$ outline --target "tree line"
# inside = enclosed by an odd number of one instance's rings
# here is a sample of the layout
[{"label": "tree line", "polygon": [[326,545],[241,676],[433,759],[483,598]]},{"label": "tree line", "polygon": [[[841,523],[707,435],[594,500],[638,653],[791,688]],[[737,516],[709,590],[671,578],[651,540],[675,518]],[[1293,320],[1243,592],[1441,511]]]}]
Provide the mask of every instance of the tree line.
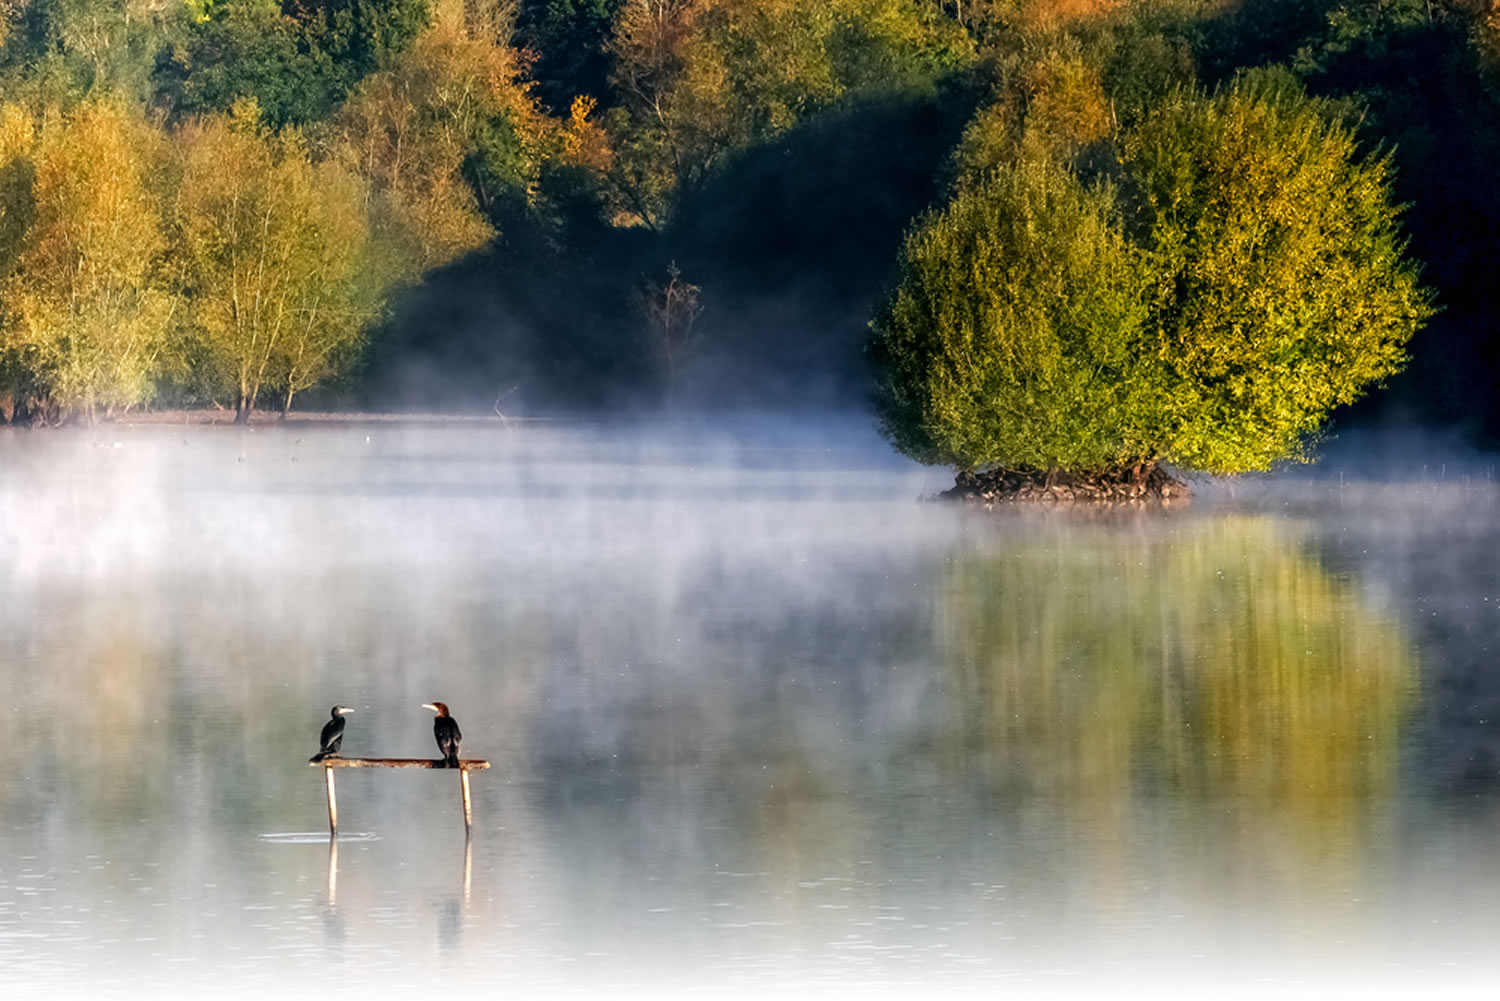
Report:
[{"label": "tree line", "polygon": [[[1408,283],[1411,330],[1430,312],[1409,257],[1440,306],[1398,378],[1406,337],[1350,341],[1334,353],[1344,381],[1314,386],[1329,406],[1389,377],[1395,399],[1431,413],[1488,399],[1500,358],[1487,319],[1485,262],[1500,230],[1500,200],[1482,180],[1498,144],[1494,78],[1500,26],[1485,8],[1459,0],[522,0],[4,0],[0,15],[0,414],[56,420],[155,405],[285,406],[331,386],[358,405],[475,403],[570,409],[641,401],[864,402],[877,387],[865,350],[869,317],[890,318],[921,241],[961,243],[963,230],[1008,234],[1007,257],[1049,281],[1119,257],[1130,265],[1084,287],[1099,311],[1085,328],[1158,332],[1154,375],[1114,366],[1113,412],[1140,410],[1141,387],[1223,408],[1232,378],[1163,383],[1180,358],[1166,329],[1245,327],[1230,298],[1173,301],[1167,293],[1208,268],[1230,269],[1253,258],[1164,257],[1170,233],[1149,223],[1174,164],[1148,166],[1151,137],[1191,145],[1239,116],[1322,137],[1323,178],[1363,179],[1365,248],[1390,248],[1388,274]],[[1284,443],[1317,425],[1285,404],[1302,390],[1284,364],[1277,379],[1239,385],[1277,416],[1244,433]],[[1245,69],[1259,68],[1278,96],[1245,90]],[[1310,272],[1289,267],[1262,277],[1293,286]],[[1039,232],[1019,224],[1041,204],[1052,214]],[[1202,225],[1182,240],[1234,239]],[[1141,270],[1141,248],[1152,247],[1158,269]],[[1011,386],[1006,406],[1034,406]]]}]

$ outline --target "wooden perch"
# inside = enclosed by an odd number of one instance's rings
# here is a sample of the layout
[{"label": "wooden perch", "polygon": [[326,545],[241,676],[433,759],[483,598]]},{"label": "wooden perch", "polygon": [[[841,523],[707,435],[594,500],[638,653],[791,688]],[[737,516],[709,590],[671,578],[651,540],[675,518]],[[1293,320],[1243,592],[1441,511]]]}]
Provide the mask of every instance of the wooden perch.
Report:
[{"label": "wooden perch", "polygon": [[[337,835],[337,807],[333,768],[338,767],[361,768],[416,768],[449,770],[445,759],[399,758],[345,758],[333,755],[308,763],[324,767],[331,837]],[[489,761],[482,759],[459,760],[460,780],[466,837],[472,832],[472,813],[470,787],[468,775],[470,770],[481,770],[490,768]]]},{"label": "wooden perch", "polygon": [[[401,758],[347,758],[336,756],[331,756],[309,764],[331,767],[369,768],[376,767],[445,769],[447,765],[444,759]],[[472,769],[489,769],[490,762],[483,759],[468,759],[459,761],[459,767],[466,771]]]}]

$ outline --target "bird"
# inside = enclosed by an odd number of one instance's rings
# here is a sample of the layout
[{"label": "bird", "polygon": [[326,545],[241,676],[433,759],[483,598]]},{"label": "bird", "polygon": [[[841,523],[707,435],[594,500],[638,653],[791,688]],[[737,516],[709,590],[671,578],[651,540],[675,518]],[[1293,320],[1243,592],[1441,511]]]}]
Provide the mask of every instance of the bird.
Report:
[{"label": "bird", "polygon": [[311,758],[309,762],[318,762],[337,753],[341,744],[346,724],[344,716],[355,711],[345,706],[336,705],[331,708],[331,719],[324,725],[320,735],[320,751]]},{"label": "bird", "polygon": [[459,750],[462,734],[456,720],[451,717],[447,705],[441,702],[423,703],[424,708],[432,709],[437,715],[434,721],[434,734],[440,751],[443,755],[445,762],[444,767],[452,768],[459,767]]}]

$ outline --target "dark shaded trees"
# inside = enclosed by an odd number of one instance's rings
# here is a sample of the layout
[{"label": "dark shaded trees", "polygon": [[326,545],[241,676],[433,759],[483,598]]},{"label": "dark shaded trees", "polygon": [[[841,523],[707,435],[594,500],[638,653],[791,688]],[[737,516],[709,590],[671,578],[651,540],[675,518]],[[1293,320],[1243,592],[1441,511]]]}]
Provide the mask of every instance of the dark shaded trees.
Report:
[{"label": "dark shaded trees", "polygon": [[535,94],[543,106],[553,114],[566,114],[576,96],[588,96],[600,100],[609,97],[608,79],[613,68],[613,53],[609,45],[616,15],[624,0],[521,0],[517,17],[516,38],[534,57],[530,75],[535,82]]},{"label": "dark shaded trees", "polygon": [[362,79],[387,65],[427,28],[432,16],[428,0],[224,0],[190,6],[191,14],[179,37],[157,51],[152,79],[155,103],[177,118],[229,110],[236,100],[253,97],[270,125],[306,124],[325,117]]},{"label": "dark shaded trees", "polygon": [[328,113],[340,92],[327,69],[305,50],[303,28],[273,3],[243,0],[219,6],[211,16],[190,26],[182,40],[163,47],[157,54],[152,80],[155,104],[176,119],[228,111],[237,99],[254,99],[266,121],[276,126],[313,121]]},{"label": "dark shaded trees", "polygon": [[950,22],[911,0],[834,0],[822,5],[790,0],[723,0],[714,4],[686,0],[625,0],[617,19],[614,38],[615,82],[620,105],[609,122],[620,147],[611,180],[623,218],[660,230],[667,222],[676,198],[689,194],[734,154],[775,139],[814,113],[876,93],[930,92],[940,80],[965,67],[974,56],[969,39]]}]

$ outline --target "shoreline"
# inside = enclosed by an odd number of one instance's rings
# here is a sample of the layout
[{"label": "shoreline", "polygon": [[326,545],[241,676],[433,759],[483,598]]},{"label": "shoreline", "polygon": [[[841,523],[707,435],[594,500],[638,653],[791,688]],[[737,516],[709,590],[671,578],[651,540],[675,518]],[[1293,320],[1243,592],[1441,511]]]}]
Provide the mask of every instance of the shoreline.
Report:
[{"label": "shoreline", "polygon": [[138,427],[213,427],[257,429],[298,426],[326,426],[331,427],[382,424],[508,426],[512,425],[583,424],[600,422],[598,418],[574,417],[510,417],[478,413],[344,411],[295,411],[283,417],[278,411],[254,412],[247,424],[236,424],[234,410],[223,409],[205,410],[174,409],[157,411],[145,411],[101,419],[91,424],[83,421],[40,425],[0,422],[0,430],[62,431]]}]

